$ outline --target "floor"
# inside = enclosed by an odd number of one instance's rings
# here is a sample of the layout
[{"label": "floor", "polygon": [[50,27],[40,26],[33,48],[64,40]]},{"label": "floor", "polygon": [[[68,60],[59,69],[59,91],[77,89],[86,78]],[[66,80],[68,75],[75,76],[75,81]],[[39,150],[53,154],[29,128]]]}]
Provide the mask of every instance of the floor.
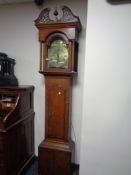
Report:
[{"label": "floor", "polygon": [[32,165],[25,174],[26,175],[38,175],[37,171],[38,173],[38,165],[37,161],[34,161],[34,163]]},{"label": "floor", "polygon": [[[37,171],[38,173],[38,165],[37,161],[34,161],[34,162],[27,172],[26,171],[25,175],[38,175]],[[73,174],[71,175],[79,175],[78,170],[78,168],[75,168]]]}]

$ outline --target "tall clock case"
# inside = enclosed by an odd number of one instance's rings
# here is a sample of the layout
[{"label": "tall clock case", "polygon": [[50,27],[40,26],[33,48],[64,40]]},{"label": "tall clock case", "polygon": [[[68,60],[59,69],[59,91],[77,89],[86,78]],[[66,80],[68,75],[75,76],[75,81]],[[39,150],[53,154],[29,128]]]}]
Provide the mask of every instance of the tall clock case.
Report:
[{"label": "tall clock case", "polygon": [[74,143],[71,138],[71,101],[72,81],[73,75],[77,74],[77,66],[78,44],[78,35],[81,29],[81,24],[79,18],[73,15],[73,14],[69,8],[63,5],[62,10],[63,14],[60,18],[57,9],[52,13],[54,16],[54,20],[50,19],[50,14],[51,10],[47,8],[42,11],[39,16],[35,23],[39,31],[40,51],[40,73],[45,74],[45,139],[39,146],[39,171],[40,175],[70,175],[71,171],[71,161],[73,153],[74,147]]}]

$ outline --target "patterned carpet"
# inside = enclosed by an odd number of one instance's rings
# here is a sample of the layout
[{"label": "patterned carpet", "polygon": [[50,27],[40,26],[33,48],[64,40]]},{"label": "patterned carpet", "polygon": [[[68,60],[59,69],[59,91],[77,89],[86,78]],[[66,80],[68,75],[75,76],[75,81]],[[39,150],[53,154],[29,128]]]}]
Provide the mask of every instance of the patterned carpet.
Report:
[{"label": "patterned carpet", "polygon": [[[25,174],[26,175],[38,175],[38,163],[39,162],[35,161],[34,162],[32,165]],[[78,170],[79,172],[78,167],[77,167],[73,169],[75,170],[74,171],[72,175],[79,175]]]}]

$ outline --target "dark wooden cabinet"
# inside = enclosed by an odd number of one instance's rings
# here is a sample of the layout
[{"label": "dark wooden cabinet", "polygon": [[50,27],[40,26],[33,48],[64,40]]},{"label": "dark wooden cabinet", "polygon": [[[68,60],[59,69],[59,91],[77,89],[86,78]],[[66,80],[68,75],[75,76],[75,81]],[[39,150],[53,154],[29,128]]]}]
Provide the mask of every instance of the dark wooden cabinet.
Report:
[{"label": "dark wooden cabinet", "polygon": [[74,75],[77,75],[77,65],[78,43],[78,34],[81,29],[81,25],[79,17],[75,16],[69,8],[64,6],[60,9],[51,9],[47,8],[42,11],[37,19],[35,20],[35,24],[39,31],[40,51],[40,71],[45,77],[45,138],[43,142],[39,146],[38,159],[39,175],[71,175],[71,163],[73,159],[74,147],[75,145],[71,138],[71,114],[72,80]]},{"label": "dark wooden cabinet", "polygon": [[26,168],[30,164],[33,159],[34,155],[34,118],[33,95],[34,87],[32,86],[24,86],[22,87],[0,87],[0,175],[14,175],[23,174]]}]

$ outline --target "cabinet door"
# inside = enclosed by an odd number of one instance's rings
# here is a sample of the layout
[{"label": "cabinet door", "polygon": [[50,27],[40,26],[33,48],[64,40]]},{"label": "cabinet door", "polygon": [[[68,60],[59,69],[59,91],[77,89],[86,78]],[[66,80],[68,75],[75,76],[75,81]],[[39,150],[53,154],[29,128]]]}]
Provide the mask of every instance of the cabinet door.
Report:
[{"label": "cabinet door", "polygon": [[54,139],[57,140],[68,141],[69,131],[68,132],[69,127],[70,117],[70,111],[71,85],[71,78],[69,77],[51,76],[46,76],[46,138]]}]

